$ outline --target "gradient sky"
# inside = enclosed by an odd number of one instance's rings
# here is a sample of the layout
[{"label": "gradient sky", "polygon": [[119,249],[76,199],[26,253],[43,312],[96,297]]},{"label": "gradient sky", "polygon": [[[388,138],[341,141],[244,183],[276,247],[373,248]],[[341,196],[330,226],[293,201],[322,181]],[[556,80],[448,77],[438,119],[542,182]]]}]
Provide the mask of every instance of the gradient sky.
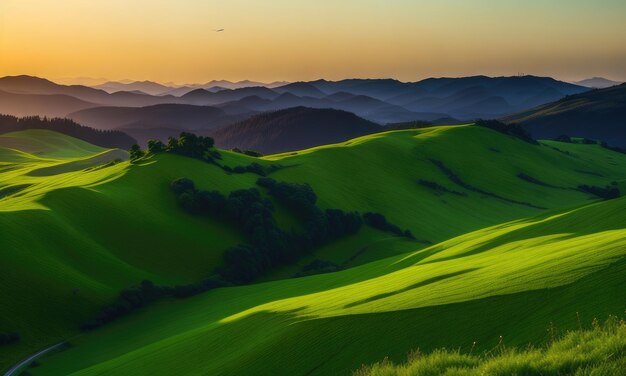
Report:
[{"label": "gradient sky", "polygon": [[[525,74],[548,75],[567,80],[601,76],[626,81],[626,0],[475,0],[98,0],[0,0],[0,75],[30,74],[56,79],[71,77],[103,77],[111,79],[148,79],[163,82],[203,82],[214,79],[275,81],[282,80],[338,79],[352,77],[391,77],[410,82],[430,76],[501,75]],[[213,32],[219,28],[226,28],[224,33]]]}]

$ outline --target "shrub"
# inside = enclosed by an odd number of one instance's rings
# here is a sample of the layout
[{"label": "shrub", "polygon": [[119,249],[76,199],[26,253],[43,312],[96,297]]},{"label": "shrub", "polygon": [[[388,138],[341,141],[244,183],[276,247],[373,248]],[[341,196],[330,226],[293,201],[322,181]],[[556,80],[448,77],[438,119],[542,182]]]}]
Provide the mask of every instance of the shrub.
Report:
[{"label": "shrub", "polygon": [[130,160],[133,161],[138,159],[144,156],[145,154],[143,150],[142,151],[138,144],[133,144],[129,151],[130,156]]},{"label": "shrub", "polygon": [[179,195],[186,192],[195,192],[195,185],[193,181],[189,179],[185,178],[181,178],[176,180],[171,183],[171,187],[176,194]]},{"label": "shrub", "polygon": [[384,215],[377,213],[368,212],[368,213],[363,214],[364,223],[374,228],[400,236],[406,237],[411,239],[415,239],[413,235],[410,230],[402,230],[397,226],[393,224],[388,222]]},{"label": "shrub", "polygon": [[227,283],[215,277],[193,284],[172,286],[159,286],[148,280],[142,281],[139,285],[122,290],[114,302],[102,308],[100,314],[94,319],[80,326],[80,330],[85,331],[90,331],[129,314],[158,300],[169,297],[180,298],[186,298],[208,290],[229,285]]},{"label": "shrub", "polygon": [[247,155],[253,157],[261,157],[264,155],[261,153],[256,151],[250,150],[242,150],[238,148],[232,148],[231,151],[242,154]]},{"label": "shrub", "polygon": [[315,260],[308,264],[303,267],[299,272],[294,275],[295,278],[301,277],[318,274],[329,273],[338,271],[342,269],[340,266],[332,262],[324,260],[315,259]]},{"label": "shrub", "polygon": [[166,145],[162,142],[159,140],[149,140],[147,144],[148,146],[148,150],[149,152],[154,154],[162,152],[166,150]]}]

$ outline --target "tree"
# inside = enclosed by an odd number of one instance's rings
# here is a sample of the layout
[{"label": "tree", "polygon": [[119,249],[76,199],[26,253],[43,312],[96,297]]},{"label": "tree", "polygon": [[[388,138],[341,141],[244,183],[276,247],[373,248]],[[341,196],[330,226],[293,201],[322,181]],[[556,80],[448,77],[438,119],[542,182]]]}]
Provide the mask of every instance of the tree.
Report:
[{"label": "tree", "polygon": [[149,140],[147,144],[148,146],[148,151],[153,154],[159,153],[165,151],[166,147],[164,143],[159,140]]},{"label": "tree", "polygon": [[130,148],[129,155],[130,153],[130,160],[133,161],[138,159],[144,156],[144,152],[141,149],[139,145],[135,144]]}]

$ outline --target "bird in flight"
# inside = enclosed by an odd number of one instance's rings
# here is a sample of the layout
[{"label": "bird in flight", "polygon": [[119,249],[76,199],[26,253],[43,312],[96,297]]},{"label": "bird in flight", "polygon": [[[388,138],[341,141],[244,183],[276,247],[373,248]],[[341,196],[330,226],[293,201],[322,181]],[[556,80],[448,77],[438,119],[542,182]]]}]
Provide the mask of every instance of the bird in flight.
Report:
[{"label": "bird in flight", "polygon": [[214,29],[215,32],[223,32],[226,30],[222,28],[220,29]]}]

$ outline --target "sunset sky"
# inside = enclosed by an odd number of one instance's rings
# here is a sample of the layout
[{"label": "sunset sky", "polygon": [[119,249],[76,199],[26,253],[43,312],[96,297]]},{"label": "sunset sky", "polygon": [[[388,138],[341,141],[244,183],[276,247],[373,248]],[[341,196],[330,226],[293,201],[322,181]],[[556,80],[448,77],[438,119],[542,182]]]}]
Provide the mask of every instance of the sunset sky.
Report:
[{"label": "sunset sky", "polygon": [[149,80],[164,82],[204,82],[214,79],[275,81],[284,80],[338,79],[353,77],[390,77],[412,82],[431,76],[510,75],[521,73],[553,76],[567,81],[597,76],[626,81],[626,1],[622,0],[481,0],[219,0],[0,0],[0,75],[30,74],[55,79],[74,77]]}]

